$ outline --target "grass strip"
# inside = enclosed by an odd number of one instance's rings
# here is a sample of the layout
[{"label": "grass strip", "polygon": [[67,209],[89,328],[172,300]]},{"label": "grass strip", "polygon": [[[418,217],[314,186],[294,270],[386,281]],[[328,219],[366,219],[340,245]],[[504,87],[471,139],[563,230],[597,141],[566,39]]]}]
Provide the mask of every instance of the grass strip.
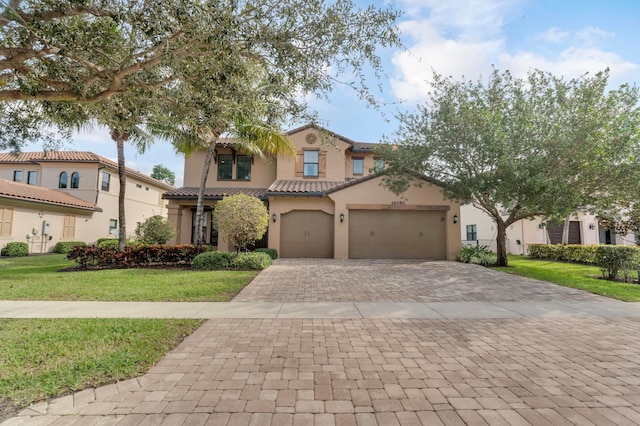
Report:
[{"label": "grass strip", "polygon": [[62,269],[77,266],[74,262],[67,261],[65,255],[46,255],[17,258],[0,259],[0,300],[117,301],[201,301],[224,302],[231,300],[239,291],[255,277],[257,271],[199,271],[187,269],[161,269],[145,268],[58,272]]},{"label": "grass strip", "polygon": [[519,256],[509,256],[509,267],[498,267],[494,269],[517,275],[545,281],[568,287],[584,290],[596,294],[624,301],[635,302],[640,301],[640,285],[631,283],[614,282],[602,279],[600,269],[595,266],[566,262],[532,259]]},{"label": "grass strip", "polygon": [[202,320],[114,319],[0,319],[0,409],[0,419],[9,416],[19,408],[34,402],[63,395],[90,387],[98,386],[142,375],[168,352],[204,322]]}]

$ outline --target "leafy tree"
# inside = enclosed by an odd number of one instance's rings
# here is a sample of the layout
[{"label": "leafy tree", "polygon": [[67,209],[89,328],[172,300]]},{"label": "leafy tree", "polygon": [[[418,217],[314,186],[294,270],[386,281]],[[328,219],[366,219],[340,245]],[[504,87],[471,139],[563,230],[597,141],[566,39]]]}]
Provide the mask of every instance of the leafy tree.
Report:
[{"label": "leafy tree", "polygon": [[237,252],[246,249],[247,246],[261,238],[265,234],[268,224],[268,212],[262,201],[257,198],[244,194],[239,194],[225,197],[216,204],[213,215],[213,219],[216,226],[219,231],[223,236]]},{"label": "leafy tree", "polygon": [[158,180],[163,181],[171,185],[175,185],[175,173],[166,167],[160,164],[154,166],[152,170],[151,177]]},{"label": "leafy tree", "polygon": [[159,215],[155,215],[146,219],[135,232],[136,239],[146,244],[166,244],[166,242],[172,239],[175,235],[174,225],[167,219]]},{"label": "leafy tree", "polygon": [[628,198],[630,191],[640,180],[639,145],[640,113],[638,88],[625,85],[607,92],[608,71],[567,81],[540,71],[531,71],[525,79],[516,79],[508,72],[494,70],[487,82],[457,82],[436,74],[429,101],[415,112],[399,115],[401,125],[394,136],[393,143],[384,149],[387,160],[385,184],[399,194],[421,176],[443,188],[443,195],[450,199],[471,203],[491,216],[497,225],[498,265],[507,265],[506,244],[506,228],[518,221],[539,216],[549,220],[562,219],[579,210],[591,211],[599,207],[615,205],[619,200]]},{"label": "leafy tree", "polygon": [[[215,82],[221,87],[228,86],[228,79],[259,84],[264,88],[261,99],[268,114],[246,114],[245,99],[253,106],[258,99],[253,97],[217,96],[216,100],[229,102],[227,109],[235,108],[234,114],[224,114],[223,126],[207,126],[201,129],[208,146],[225,132],[239,128],[231,125],[249,117],[255,123],[267,123],[272,130],[284,118],[311,117],[303,94],[314,93],[324,97],[341,78],[372,106],[378,103],[366,83],[365,71],[371,70],[378,79],[381,75],[381,63],[376,51],[380,48],[399,45],[399,34],[395,24],[398,14],[394,9],[358,8],[353,0],[339,0],[329,3],[319,0],[222,0],[214,2],[193,2],[189,0],[162,0],[151,2],[128,0],[109,2],[102,0],[11,0],[0,5],[0,101],[24,102],[29,111],[24,117],[51,114],[51,120],[61,125],[83,126],[90,122],[108,126],[117,145],[121,187],[120,246],[124,249],[124,142],[131,141],[143,149],[149,140],[140,129],[154,121],[166,121],[158,127],[189,126],[182,114],[150,117],[149,109],[170,101],[171,96],[157,96],[178,86],[196,93]],[[59,113],[68,107],[56,105],[70,103],[87,105],[81,114]],[[242,72],[257,68],[260,79],[244,79]],[[20,122],[20,110],[14,107],[6,121]]]}]

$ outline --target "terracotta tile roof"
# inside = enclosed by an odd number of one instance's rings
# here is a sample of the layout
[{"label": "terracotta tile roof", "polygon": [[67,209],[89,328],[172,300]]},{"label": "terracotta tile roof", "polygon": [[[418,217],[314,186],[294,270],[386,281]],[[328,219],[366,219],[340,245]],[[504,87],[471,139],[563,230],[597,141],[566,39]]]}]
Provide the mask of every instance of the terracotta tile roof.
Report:
[{"label": "terracotta tile roof", "polygon": [[[0,153],[0,163],[32,163],[55,162],[73,162],[96,163],[118,170],[118,163],[88,151],[42,151],[40,152],[22,152],[17,154],[11,153]],[[126,173],[139,179],[153,184],[167,190],[173,189],[173,186],[127,167]]]},{"label": "terracotta tile roof", "polygon": [[327,191],[336,186],[343,184],[344,182],[312,180],[276,180],[268,189],[268,195],[281,194],[289,194],[293,195],[298,194],[305,194],[324,195]]},{"label": "terracotta tile roof", "polygon": [[[267,188],[224,188],[205,188],[205,193],[204,198],[210,200],[218,200],[228,195],[235,195],[241,193],[257,197],[261,199],[266,199],[267,192]],[[199,187],[181,187],[168,192],[164,193],[162,197],[164,199],[197,199]]]},{"label": "terracotta tile roof", "polygon": [[64,192],[26,184],[0,179],[0,198],[5,198],[30,201],[41,203],[94,211],[102,211],[102,209],[95,205],[82,200]]},{"label": "terracotta tile roof", "polygon": [[340,190],[375,178],[381,175],[380,173],[373,173],[371,174],[357,178],[348,180],[340,183],[332,187],[326,191],[326,194],[336,192]]}]

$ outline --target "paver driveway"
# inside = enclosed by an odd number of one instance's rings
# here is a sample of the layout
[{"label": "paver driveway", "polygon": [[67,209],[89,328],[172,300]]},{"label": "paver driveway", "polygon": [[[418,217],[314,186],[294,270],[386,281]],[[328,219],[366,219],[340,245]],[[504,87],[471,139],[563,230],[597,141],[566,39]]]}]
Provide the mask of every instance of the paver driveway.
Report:
[{"label": "paver driveway", "polygon": [[[337,425],[592,425],[640,425],[640,318],[614,318],[442,319],[218,319],[209,321],[162,360],[144,377],[83,392],[33,407],[5,424],[88,424]],[[433,262],[280,260],[262,274],[240,295],[243,300],[304,300],[377,301],[572,300],[598,303],[599,297],[559,287],[455,263]],[[280,288],[288,284],[294,286],[289,295]]]},{"label": "paver driveway", "polygon": [[544,301],[557,300],[594,301],[602,298],[586,292],[507,274],[475,265],[444,261],[398,260],[344,260],[322,259],[278,259],[272,266],[258,275],[250,285],[234,298],[234,302],[262,301],[281,302],[384,302],[503,301]]}]

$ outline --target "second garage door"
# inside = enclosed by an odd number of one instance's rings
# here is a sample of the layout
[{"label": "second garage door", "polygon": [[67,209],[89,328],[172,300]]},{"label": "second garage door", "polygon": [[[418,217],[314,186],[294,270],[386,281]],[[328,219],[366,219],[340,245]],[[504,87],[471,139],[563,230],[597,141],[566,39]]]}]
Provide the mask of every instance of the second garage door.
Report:
[{"label": "second garage door", "polygon": [[393,258],[446,259],[445,216],[445,211],[396,210],[350,210],[349,215],[349,258]]},{"label": "second garage door", "polygon": [[334,234],[334,221],[333,216],[322,211],[308,210],[295,210],[281,215],[281,219],[280,256],[286,258],[333,258]]}]

